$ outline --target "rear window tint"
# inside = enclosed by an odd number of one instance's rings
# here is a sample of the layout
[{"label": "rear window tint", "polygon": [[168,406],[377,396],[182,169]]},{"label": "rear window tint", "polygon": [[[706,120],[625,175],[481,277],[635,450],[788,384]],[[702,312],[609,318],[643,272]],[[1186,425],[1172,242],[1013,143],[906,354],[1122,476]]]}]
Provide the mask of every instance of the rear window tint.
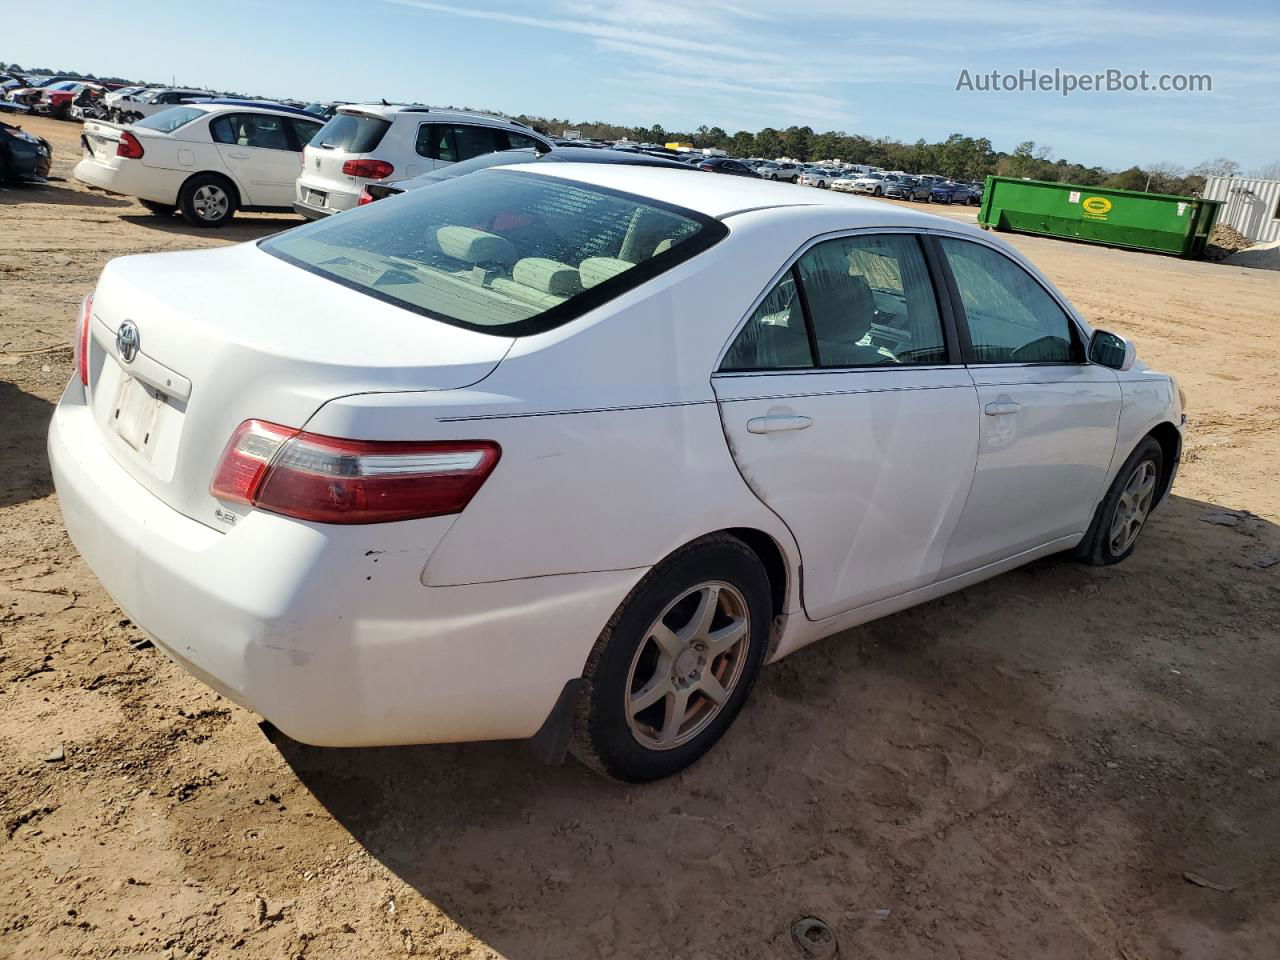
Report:
[{"label": "rear window tint", "polygon": [[389,121],[376,117],[354,114],[340,113],[333,116],[316,135],[311,142],[316,146],[329,147],[356,154],[368,153],[376,148],[391,125]]},{"label": "rear window tint", "polygon": [[170,132],[200,117],[208,115],[206,111],[188,107],[174,107],[156,113],[149,117],[135,123],[134,126],[164,132]]},{"label": "rear window tint", "polygon": [[436,183],[391,199],[299,227],[259,242],[264,251],[357,291],[446,323],[505,336],[523,336],[554,328],[652,278],[714,244],[728,232],[723,224],[692,211],[598,186],[508,170],[494,169]]}]

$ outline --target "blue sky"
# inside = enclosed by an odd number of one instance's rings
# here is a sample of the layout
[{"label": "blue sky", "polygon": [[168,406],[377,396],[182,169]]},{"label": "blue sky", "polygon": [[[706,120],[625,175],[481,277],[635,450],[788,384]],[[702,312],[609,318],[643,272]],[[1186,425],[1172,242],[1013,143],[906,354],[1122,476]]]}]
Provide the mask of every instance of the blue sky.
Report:
[{"label": "blue sky", "polygon": [[[57,17],[7,18],[0,60],[139,76],[298,98],[411,100],[678,129],[706,124],[732,131],[795,124],[906,140],[942,138],[953,132],[989,137],[1003,151],[1027,139],[1052,146],[1052,157],[1111,167],[1166,161],[1187,165],[1226,155],[1247,169],[1280,160],[1280,6],[1273,0],[1210,5],[1182,0],[1141,6],[1095,0],[1039,6],[1013,0],[849,0],[594,0],[435,2],[431,0],[222,0],[216,3],[59,0]],[[1105,71],[1211,74],[1210,93],[986,93],[955,90],[962,68],[973,74],[1055,68],[1078,73]]]}]

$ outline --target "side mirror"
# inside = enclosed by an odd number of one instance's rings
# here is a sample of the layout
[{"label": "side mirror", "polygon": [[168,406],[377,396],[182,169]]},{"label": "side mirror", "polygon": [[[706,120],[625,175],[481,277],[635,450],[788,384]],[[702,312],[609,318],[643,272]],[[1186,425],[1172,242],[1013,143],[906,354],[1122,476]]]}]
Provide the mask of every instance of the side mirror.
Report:
[{"label": "side mirror", "polygon": [[1118,335],[1104,330],[1096,330],[1091,337],[1088,350],[1088,361],[1119,371],[1127,371],[1132,367],[1136,359],[1136,351],[1133,343]]}]

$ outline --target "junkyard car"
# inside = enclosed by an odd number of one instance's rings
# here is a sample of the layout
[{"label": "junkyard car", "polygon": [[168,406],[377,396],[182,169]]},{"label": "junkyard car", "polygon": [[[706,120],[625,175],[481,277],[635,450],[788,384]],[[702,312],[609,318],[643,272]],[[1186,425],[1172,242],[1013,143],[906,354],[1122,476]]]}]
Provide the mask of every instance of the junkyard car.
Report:
[{"label": "junkyard car", "polygon": [[114,120],[123,123],[132,123],[154,115],[195,98],[206,98],[214,96],[210,92],[189,88],[153,88],[119,98],[111,104]]},{"label": "junkyard car", "polygon": [[882,182],[885,197],[915,200],[929,200],[929,187],[916,178],[907,176],[895,175],[884,178]]},{"label": "junkyard car", "polygon": [[9,181],[43,182],[50,172],[52,151],[48,141],[22,129],[18,126],[0,121],[0,182]]},{"label": "junkyard car", "polygon": [[618,164],[637,166],[652,166],[691,171],[697,168],[681,162],[637,152],[586,147],[557,145],[554,149],[519,148],[481,155],[425,173],[413,178],[386,183],[366,184],[358,201],[359,206],[412,190],[421,189],[444,180],[466,175],[495,166],[511,166],[528,164],[589,163]]},{"label": "junkyard car", "polygon": [[238,210],[290,210],[303,147],[322,126],[316,118],[293,108],[203,102],[174,107],[128,126],[101,121],[87,121],[81,138],[84,154],[74,172],[76,179],[104,190],[137,197],[152,212],[167,215],[179,209],[187,220],[197,226],[218,227],[229,221]]},{"label": "junkyard car", "polygon": [[532,164],[482,170],[246,245],[118,258],[107,265],[81,313],[74,374],[52,418],[48,450],[66,528],[93,570],[131,618],[179,665],[297,739],[325,746],[533,737],[553,754],[567,739],[584,762],[622,780],[654,780],[692,763],[727,730],[763,664],[826,636],[1064,550],[1101,565],[1124,559],[1175,475],[1183,426],[1181,395],[1170,377],[1137,364],[1131,344],[1088,325],[1018,250],[973,228],[899,207],[743,179],[619,165]]},{"label": "junkyard car", "polygon": [[805,185],[813,186],[823,189],[828,189],[841,176],[828,169],[815,167],[806,170],[802,175],[799,181]]},{"label": "junkyard car", "polygon": [[844,181],[844,188],[847,192],[864,193],[879,196],[883,195],[886,175],[873,172],[858,175]]},{"label": "junkyard car", "polygon": [[549,140],[525,124],[495,116],[415,106],[362,104],[339,107],[306,150],[296,177],[295,212],[314,220],[357,206],[364,186],[397,182],[495,151],[525,148],[552,149]]}]

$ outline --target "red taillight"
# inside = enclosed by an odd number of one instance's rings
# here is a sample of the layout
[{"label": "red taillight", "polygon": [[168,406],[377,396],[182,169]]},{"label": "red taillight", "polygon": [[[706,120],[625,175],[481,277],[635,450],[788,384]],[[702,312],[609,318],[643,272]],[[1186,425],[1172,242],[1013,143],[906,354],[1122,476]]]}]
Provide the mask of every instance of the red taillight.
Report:
[{"label": "red taillight", "polygon": [[250,504],[262,509],[310,521],[340,524],[378,523],[454,514],[463,510],[487,478],[500,458],[500,447],[492,441],[358,441],[315,435],[259,420],[248,420],[237,428],[222,457],[209,491],[217,499]]},{"label": "red taillight", "polygon": [[394,172],[394,166],[386,161],[367,159],[358,159],[345,161],[342,168],[343,175],[371,179],[384,179],[391,176]]},{"label": "red taillight", "polygon": [[121,133],[117,148],[117,156],[132,159],[139,159],[143,157],[144,153],[143,147],[138,139],[130,132],[126,130]]},{"label": "red taillight", "polygon": [[93,295],[91,292],[84,300],[81,307],[75,339],[73,343],[73,358],[82,384],[88,387],[89,379],[89,342]]},{"label": "red taillight", "polygon": [[372,196],[367,187],[364,187],[358,197],[357,205],[365,205],[374,202],[375,198]]}]

